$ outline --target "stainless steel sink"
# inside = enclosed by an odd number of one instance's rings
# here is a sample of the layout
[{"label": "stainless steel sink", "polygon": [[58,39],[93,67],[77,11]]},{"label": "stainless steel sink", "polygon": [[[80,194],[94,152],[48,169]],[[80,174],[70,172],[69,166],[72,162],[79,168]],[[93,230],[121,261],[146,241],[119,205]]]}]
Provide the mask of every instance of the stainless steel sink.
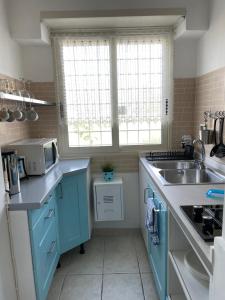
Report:
[{"label": "stainless steel sink", "polygon": [[160,170],[158,173],[161,180],[165,184],[173,185],[184,184],[188,185],[189,184],[214,184],[225,183],[225,177],[222,175],[210,169],[206,168],[207,169],[183,169],[177,170],[179,169],[169,170]]},{"label": "stainless steel sink", "polygon": [[197,167],[197,166],[194,161],[157,161],[155,162],[150,162],[151,165],[156,168],[161,169],[196,169]]}]

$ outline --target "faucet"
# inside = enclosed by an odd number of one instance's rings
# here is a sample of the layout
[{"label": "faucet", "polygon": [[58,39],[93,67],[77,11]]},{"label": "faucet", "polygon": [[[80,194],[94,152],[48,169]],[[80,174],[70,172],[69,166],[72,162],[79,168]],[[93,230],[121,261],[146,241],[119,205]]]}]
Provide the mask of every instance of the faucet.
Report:
[{"label": "faucet", "polygon": [[196,139],[194,140],[193,141],[193,146],[197,145],[195,144],[200,144],[201,146],[201,159],[195,159],[195,163],[196,163],[199,169],[203,169],[205,168],[204,164],[205,156],[206,155],[205,152],[205,147],[203,141],[200,139]]}]

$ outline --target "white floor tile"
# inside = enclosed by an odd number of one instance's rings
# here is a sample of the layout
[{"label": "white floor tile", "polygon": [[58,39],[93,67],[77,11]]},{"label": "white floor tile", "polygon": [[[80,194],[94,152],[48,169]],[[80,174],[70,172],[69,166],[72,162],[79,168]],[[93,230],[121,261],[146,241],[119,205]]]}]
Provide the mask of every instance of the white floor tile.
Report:
[{"label": "white floor tile", "polygon": [[147,252],[142,236],[137,236],[139,237],[135,238],[135,244],[138,261],[141,274],[142,273],[147,273],[152,272],[151,267],[149,263],[148,255]]},{"label": "white floor tile", "polygon": [[139,273],[137,257],[133,238],[129,237],[112,237],[105,240],[105,245],[104,268],[104,274],[113,273]]},{"label": "white floor tile", "polygon": [[[86,245],[86,252],[83,256],[79,254],[79,247],[63,255],[61,262],[61,268],[57,270],[47,300],[122,300],[158,300],[154,282],[149,264],[146,250],[141,235],[130,235],[120,236],[100,236],[92,238]],[[101,297],[103,266],[103,260],[104,262],[103,289],[103,296]],[[141,275],[138,273],[140,268]],[[145,299],[143,295],[144,290]]]},{"label": "white floor tile", "polygon": [[159,300],[156,290],[154,281],[152,273],[142,273],[141,276],[143,287],[144,291],[145,299],[154,300]]},{"label": "white floor tile", "polygon": [[61,262],[61,267],[58,271],[58,273],[63,274],[102,274],[103,270],[103,266],[104,244],[104,239],[102,238],[92,238],[85,246],[85,254],[81,255],[79,252],[79,248],[77,248],[62,257]]},{"label": "white floor tile", "polygon": [[60,274],[56,272],[55,277],[54,275],[53,281],[51,287],[49,291],[47,300],[59,300],[59,297],[63,283],[65,276]]},{"label": "white floor tile", "polygon": [[102,300],[142,300],[144,299],[141,285],[140,275],[138,274],[107,274],[103,276],[103,295]]},{"label": "white floor tile", "polygon": [[101,298],[102,276],[103,275],[68,275],[65,279],[62,291],[60,298],[60,300],[100,300]]}]

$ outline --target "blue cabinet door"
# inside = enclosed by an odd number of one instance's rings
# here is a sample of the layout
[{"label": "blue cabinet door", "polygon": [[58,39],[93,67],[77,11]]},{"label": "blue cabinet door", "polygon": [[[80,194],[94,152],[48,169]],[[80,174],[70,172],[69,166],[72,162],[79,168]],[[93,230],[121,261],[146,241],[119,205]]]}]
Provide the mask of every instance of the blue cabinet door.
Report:
[{"label": "blue cabinet door", "polygon": [[89,239],[88,213],[87,192],[86,172],[81,172],[76,174],[68,175],[64,176],[57,189],[58,198],[57,201],[58,209],[59,229],[60,251],[61,254],[83,243]]},{"label": "blue cabinet door", "polygon": [[150,233],[148,233],[148,253],[155,281],[156,286],[160,300],[166,300],[167,292],[167,266],[168,244],[168,226],[167,209],[166,205],[158,196],[154,196],[154,200],[156,207],[158,210],[158,222],[159,238],[160,240],[159,245],[154,245],[152,241]]}]

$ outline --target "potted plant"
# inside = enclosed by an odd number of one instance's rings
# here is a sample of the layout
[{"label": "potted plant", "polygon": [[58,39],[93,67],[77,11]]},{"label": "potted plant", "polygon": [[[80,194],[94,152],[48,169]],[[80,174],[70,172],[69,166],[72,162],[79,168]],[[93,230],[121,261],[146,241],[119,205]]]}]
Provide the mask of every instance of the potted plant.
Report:
[{"label": "potted plant", "polygon": [[107,181],[111,181],[113,179],[114,175],[114,169],[112,165],[113,164],[107,163],[106,164],[102,166],[103,175],[106,182]]}]

